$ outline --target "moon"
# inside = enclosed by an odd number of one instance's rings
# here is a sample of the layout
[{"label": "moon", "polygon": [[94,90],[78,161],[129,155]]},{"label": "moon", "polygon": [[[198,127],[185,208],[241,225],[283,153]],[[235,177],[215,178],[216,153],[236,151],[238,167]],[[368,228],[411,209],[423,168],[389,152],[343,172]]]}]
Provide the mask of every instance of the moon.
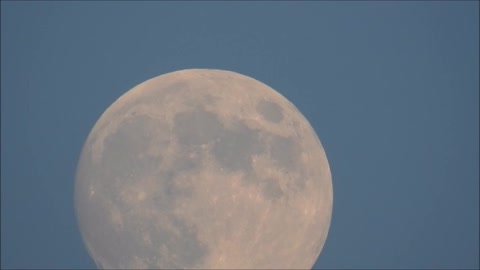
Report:
[{"label": "moon", "polygon": [[325,244],[330,225],[333,196],[331,173],[325,152],[315,132],[307,120],[291,102],[270,87],[252,78],[230,71],[207,69],[188,69],[169,73],[147,80],[124,94],[105,111],[93,127],[83,147],[78,163],[75,184],[75,206],[78,223],[86,247],[98,268],[109,269],[193,269],[311,269]]}]

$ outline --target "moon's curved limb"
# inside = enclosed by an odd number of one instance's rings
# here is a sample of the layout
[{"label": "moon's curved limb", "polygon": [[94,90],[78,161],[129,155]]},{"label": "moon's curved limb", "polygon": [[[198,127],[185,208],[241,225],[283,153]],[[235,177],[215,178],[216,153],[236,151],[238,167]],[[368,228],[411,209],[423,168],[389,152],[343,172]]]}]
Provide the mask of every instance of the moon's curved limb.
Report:
[{"label": "moon's curved limb", "polygon": [[312,267],[324,244],[330,224],[333,195],[330,170],[326,156],[318,138],[308,122],[292,103],[269,87],[251,78],[229,71],[196,69],[169,73],[144,82],[122,96],[108,108],[95,125],[85,143],[78,166],[75,190],[75,206],[84,241],[90,254],[99,268],[237,268],[285,268],[296,269]]}]

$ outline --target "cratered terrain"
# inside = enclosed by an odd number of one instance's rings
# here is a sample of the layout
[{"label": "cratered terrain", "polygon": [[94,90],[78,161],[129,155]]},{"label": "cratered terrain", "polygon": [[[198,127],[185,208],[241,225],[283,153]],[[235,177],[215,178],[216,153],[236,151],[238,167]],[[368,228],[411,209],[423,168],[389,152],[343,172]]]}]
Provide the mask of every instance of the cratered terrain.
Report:
[{"label": "cratered terrain", "polygon": [[180,268],[223,269],[304,269],[311,268],[322,250],[330,225],[333,195],[330,168],[323,148],[315,132],[305,118],[292,103],[267,85],[251,78],[234,72],[208,69],[191,69],[169,73],[149,80],[135,87],[123,95],[104,112],[91,131],[84,145],[78,165],[75,187],[75,206],[80,229],[88,251],[98,267],[129,269],[137,268],[174,269]]}]

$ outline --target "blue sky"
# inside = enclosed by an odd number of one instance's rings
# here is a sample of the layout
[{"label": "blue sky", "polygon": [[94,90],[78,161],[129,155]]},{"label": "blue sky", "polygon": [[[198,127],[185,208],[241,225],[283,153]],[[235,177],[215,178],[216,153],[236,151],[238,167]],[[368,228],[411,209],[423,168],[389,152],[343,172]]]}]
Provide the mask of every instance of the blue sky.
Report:
[{"label": "blue sky", "polygon": [[478,1],[338,2],[28,2],[1,1],[1,268],[94,268],[82,242],[73,209],[73,188],[76,165],[83,143],[94,124],[106,108],[125,92],[141,82],[164,73],[187,68],[214,68],[235,71],[264,82],[292,101],[311,123],[327,152],[333,177],[334,205],[331,227],[327,242],[314,268],[479,268],[479,5]]}]

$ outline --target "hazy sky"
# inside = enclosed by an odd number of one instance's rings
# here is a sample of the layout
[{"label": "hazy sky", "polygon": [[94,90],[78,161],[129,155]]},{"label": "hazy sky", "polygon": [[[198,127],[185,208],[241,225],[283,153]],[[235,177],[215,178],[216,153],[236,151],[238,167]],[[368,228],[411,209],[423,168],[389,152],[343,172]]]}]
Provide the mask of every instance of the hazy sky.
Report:
[{"label": "hazy sky", "polygon": [[84,141],[101,113],[123,93],[145,80],[164,73],[187,68],[213,68],[230,70],[250,76],[271,86],[294,103],[314,127],[327,153],[333,177],[334,205],[331,229],[323,251],[315,268],[479,268],[479,5],[478,1],[339,2],[11,2],[1,1],[1,268],[94,268],[81,239],[73,209],[73,188],[76,165]]}]

